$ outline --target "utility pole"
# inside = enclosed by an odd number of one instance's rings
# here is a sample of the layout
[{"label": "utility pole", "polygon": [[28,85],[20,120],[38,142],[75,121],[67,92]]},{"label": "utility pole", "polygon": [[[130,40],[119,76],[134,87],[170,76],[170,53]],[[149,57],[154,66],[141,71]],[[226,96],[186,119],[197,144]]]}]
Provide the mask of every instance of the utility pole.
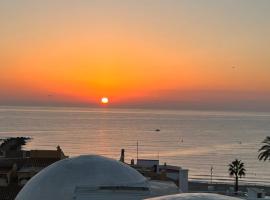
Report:
[{"label": "utility pole", "polygon": [[213,167],[212,165],[210,170],[211,176],[211,185],[212,183],[213,171]]},{"label": "utility pole", "polygon": [[138,139],[137,142],[137,164],[138,162],[138,148],[139,144],[138,143]]}]

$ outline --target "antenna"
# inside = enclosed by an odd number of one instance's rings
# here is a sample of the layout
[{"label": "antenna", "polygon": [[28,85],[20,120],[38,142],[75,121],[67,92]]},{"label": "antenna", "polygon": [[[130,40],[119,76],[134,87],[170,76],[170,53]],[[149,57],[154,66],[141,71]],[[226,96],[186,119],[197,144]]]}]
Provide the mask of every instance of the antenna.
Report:
[{"label": "antenna", "polygon": [[137,163],[138,161],[138,148],[139,144],[138,143],[138,139],[137,142]]}]

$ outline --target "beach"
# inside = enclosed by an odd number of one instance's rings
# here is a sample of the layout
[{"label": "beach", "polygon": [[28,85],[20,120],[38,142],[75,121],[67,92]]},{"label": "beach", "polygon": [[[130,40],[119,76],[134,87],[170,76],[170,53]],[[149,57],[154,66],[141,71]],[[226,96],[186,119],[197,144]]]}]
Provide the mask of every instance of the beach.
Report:
[{"label": "beach", "polygon": [[[231,194],[232,190],[230,190],[234,188],[234,183],[232,182],[231,184],[227,183],[206,183],[193,181],[189,181],[189,191],[192,192],[210,192],[224,194]],[[270,187],[265,185],[249,184],[240,184],[239,186],[239,190],[241,194],[245,193],[247,192],[247,188],[257,188],[265,191],[268,196],[270,195]],[[213,190],[209,190],[208,188],[209,186],[213,186],[214,188]]]}]

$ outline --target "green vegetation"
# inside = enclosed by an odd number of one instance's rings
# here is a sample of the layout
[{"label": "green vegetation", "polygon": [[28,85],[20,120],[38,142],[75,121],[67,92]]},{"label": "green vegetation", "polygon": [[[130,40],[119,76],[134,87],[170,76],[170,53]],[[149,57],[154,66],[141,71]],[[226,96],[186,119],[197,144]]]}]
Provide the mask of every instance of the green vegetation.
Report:
[{"label": "green vegetation", "polygon": [[238,192],[238,184],[239,178],[243,178],[241,177],[245,176],[246,168],[245,170],[244,163],[240,160],[237,159],[233,161],[231,162],[233,163],[229,164],[229,172],[230,176],[235,177],[235,192]]},{"label": "green vegetation", "polygon": [[259,152],[258,158],[260,161],[264,160],[262,161],[270,160],[270,136],[267,136],[263,141],[263,143],[262,141],[263,145],[259,150],[260,154]]}]

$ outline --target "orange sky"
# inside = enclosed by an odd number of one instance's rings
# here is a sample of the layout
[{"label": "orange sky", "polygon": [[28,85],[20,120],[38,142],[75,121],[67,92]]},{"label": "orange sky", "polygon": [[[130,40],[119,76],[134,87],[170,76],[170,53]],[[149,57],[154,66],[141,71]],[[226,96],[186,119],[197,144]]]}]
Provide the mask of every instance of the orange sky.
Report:
[{"label": "orange sky", "polygon": [[0,104],[17,103],[30,103],[63,102],[73,103],[96,104],[103,95],[111,98],[111,102],[119,105],[140,102],[162,101],[169,103],[195,101],[197,97],[207,104],[211,104],[211,100],[218,98],[220,102],[240,101],[248,98],[258,102],[268,102],[270,92],[270,51],[269,47],[270,43],[270,5],[269,1],[263,1],[259,3],[244,0],[235,2],[231,1],[206,1],[202,4],[194,1],[163,1],[159,0],[140,3],[136,1],[83,1],[35,2],[8,1],[0,3],[0,24],[1,28],[0,41]]}]

